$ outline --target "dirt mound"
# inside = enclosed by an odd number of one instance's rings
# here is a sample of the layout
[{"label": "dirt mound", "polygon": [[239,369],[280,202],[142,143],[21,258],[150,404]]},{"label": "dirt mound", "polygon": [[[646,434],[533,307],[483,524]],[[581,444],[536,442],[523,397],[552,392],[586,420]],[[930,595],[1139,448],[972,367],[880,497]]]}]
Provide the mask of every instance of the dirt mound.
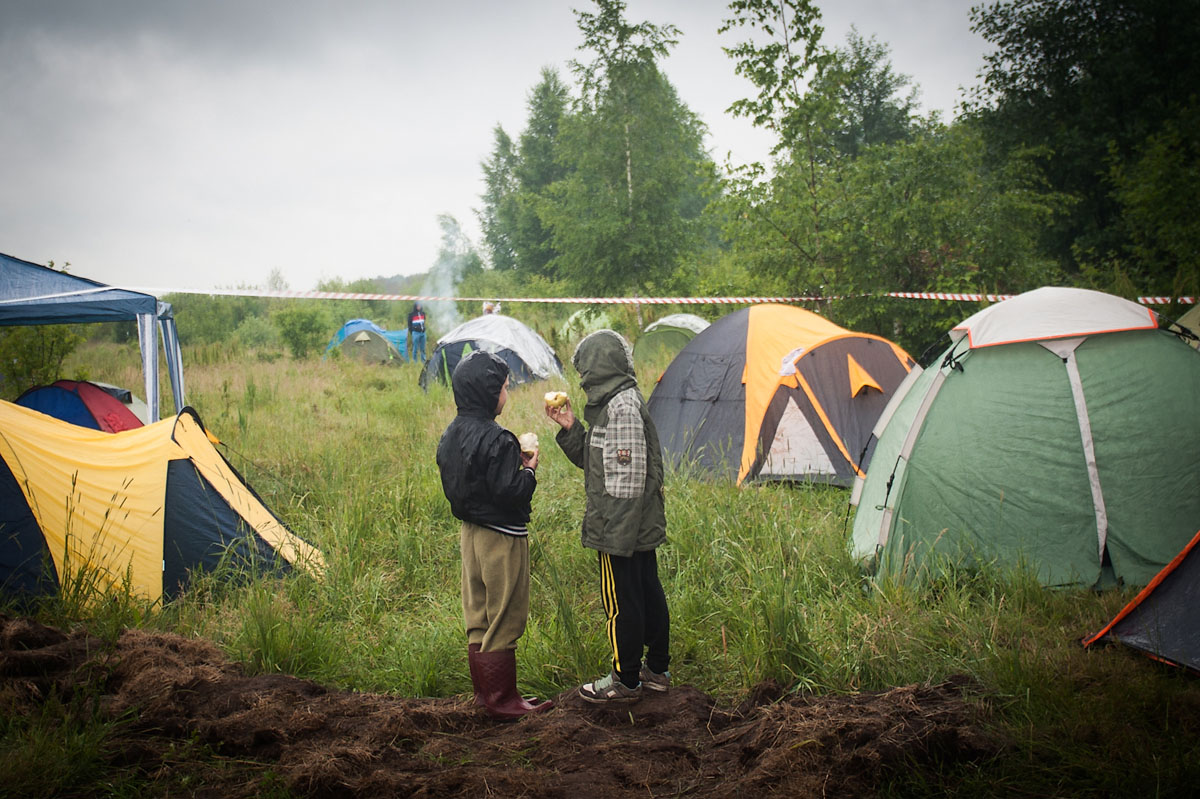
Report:
[{"label": "dirt mound", "polygon": [[31,712],[52,695],[65,699],[86,691],[95,696],[105,717],[119,719],[110,753],[115,766],[144,768],[149,776],[170,765],[169,750],[181,740],[201,743],[211,751],[214,766],[196,779],[213,796],[253,796],[267,780],[281,780],[292,793],[315,796],[512,797],[783,796],[871,795],[875,786],[899,770],[942,769],[947,763],[988,757],[996,747],[977,730],[974,709],[963,700],[964,684],[912,685],[881,693],[828,696],[787,695],[775,684],[762,684],[737,707],[719,708],[710,697],[686,685],[618,709],[591,706],[570,690],[556,697],[556,709],[510,724],[491,723],[467,698],[417,699],[329,690],[313,682],[282,675],[247,676],[212,644],[173,635],[128,630],[112,645],[81,632],[69,635],[27,620],[0,616],[0,713]]}]

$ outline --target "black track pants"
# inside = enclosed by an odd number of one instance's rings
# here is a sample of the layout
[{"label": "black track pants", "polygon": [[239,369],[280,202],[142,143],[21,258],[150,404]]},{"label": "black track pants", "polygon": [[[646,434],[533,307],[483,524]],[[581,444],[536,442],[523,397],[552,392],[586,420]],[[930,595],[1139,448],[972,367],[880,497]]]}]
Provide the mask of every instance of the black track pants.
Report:
[{"label": "black track pants", "polygon": [[628,687],[637,686],[644,651],[647,667],[656,672],[665,672],[669,666],[669,615],[665,594],[658,576],[656,551],[650,550],[623,557],[599,553],[602,599],[607,618],[606,636],[613,651],[613,669]]}]

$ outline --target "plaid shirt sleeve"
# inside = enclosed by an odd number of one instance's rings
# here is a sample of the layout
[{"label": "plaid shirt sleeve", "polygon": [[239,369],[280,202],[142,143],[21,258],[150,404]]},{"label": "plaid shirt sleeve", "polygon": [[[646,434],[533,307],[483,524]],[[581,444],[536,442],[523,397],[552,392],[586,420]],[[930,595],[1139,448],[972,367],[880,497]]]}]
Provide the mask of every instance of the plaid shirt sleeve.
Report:
[{"label": "plaid shirt sleeve", "polygon": [[633,393],[637,389],[631,389],[613,398],[608,409],[608,423],[604,432],[603,447],[603,460],[606,492],[615,498],[628,499],[640,497],[644,493],[647,463],[647,448],[644,425],[637,399]]}]

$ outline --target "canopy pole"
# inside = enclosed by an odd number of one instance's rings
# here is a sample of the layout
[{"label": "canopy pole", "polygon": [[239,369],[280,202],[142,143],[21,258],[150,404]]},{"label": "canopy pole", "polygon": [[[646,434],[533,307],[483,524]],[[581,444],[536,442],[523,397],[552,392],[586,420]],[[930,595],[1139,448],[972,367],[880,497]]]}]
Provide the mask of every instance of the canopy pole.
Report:
[{"label": "canopy pole", "polygon": [[153,423],[159,420],[160,413],[157,346],[157,340],[155,328],[155,314],[137,314],[139,345],[141,354],[146,398],[148,413],[148,423]]},{"label": "canopy pole", "polygon": [[169,317],[165,318],[160,317],[159,324],[172,392],[175,411],[177,415],[185,406],[185,398],[181,351],[174,319]]}]

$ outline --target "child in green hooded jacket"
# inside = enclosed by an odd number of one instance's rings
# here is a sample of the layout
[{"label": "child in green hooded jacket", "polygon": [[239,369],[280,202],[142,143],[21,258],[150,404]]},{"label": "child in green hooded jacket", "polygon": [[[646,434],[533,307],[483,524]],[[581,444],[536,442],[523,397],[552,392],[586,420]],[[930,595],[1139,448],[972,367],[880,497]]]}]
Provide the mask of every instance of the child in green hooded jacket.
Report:
[{"label": "child in green hooded jacket", "polygon": [[626,702],[639,700],[643,688],[658,691],[669,690],[669,610],[658,574],[656,549],[666,541],[666,521],[663,491],[663,460],[657,432],[637,385],[631,349],[627,341],[613,330],[600,330],[582,339],[572,358],[587,399],[583,424],[577,419],[569,402],[558,408],[547,406],[545,414],[561,427],[555,439],[570,461],[584,470],[586,506],[581,535],[582,545],[597,550],[608,642],[613,652],[611,673],[579,688],[580,697],[592,703]]}]

